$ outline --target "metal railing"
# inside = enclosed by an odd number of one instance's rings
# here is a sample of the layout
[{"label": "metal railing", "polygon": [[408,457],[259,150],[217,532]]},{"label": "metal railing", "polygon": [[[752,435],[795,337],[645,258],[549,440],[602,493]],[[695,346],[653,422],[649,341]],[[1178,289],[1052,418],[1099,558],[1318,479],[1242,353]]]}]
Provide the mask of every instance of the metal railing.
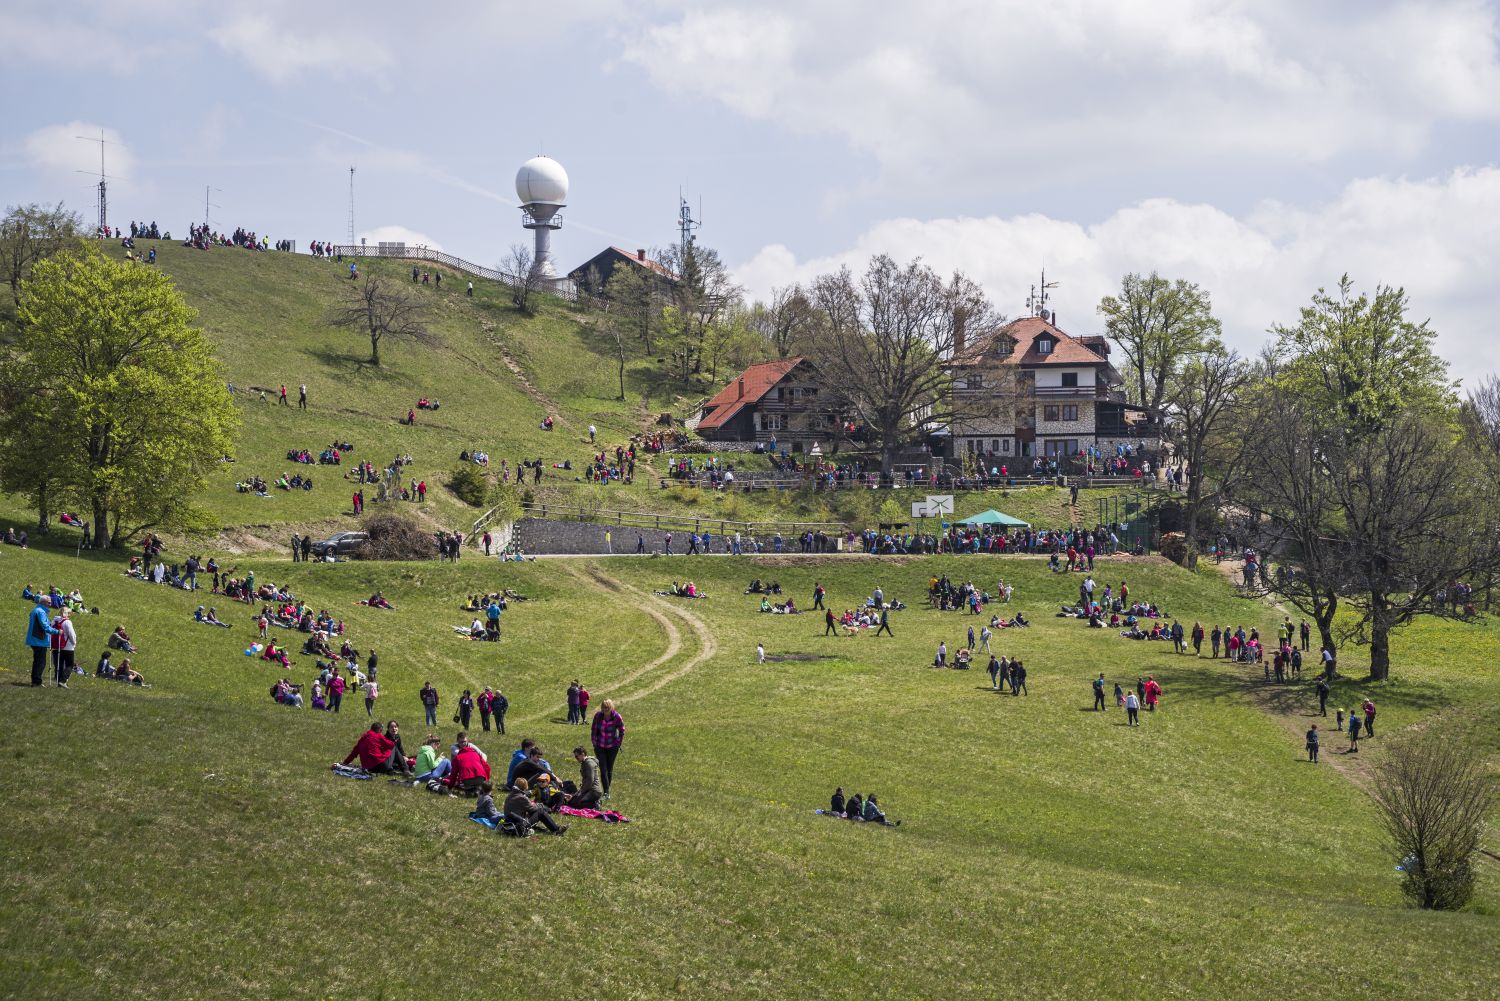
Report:
[{"label": "metal railing", "polygon": [[[345,256],[360,257],[378,257],[388,259],[429,261],[442,264],[458,271],[513,287],[520,285],[523,281],[514,274],[498,269],[485,267],[428,247],[385,244],[372,247],[361,245],[335,245],[332,250]],[[580,293],[572,279],[562,278],[543,281],[536,291],[557,296],[569,302],[578,302]]]},{"label": "metal railing", "polygon": [[604,525],[702,533],[706,529],[720,536],[736,532],[752,535],[800,535],[803,531],[845,532],[849,529],[845,523],[804,521],[786,522],[743,522],[723,519],[600,509],[582,505],[530,502],[522,504],[522,517],[564,521],[579,521]]}]

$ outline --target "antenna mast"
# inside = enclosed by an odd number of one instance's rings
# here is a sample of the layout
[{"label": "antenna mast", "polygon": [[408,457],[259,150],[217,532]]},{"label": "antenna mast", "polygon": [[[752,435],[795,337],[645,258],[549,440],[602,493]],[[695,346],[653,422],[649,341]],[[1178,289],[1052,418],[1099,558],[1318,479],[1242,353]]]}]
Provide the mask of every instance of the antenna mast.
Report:
[{"label": "antenna mast", "polygon": [[210,190],[222,190],[220,189],[212,189],[210,185],[205,185],[205,201],[204,224],[205,231],[210,228],[210,207],[222,207],[215,203],[210,203]]},{"label": "antenna mast", "polygon": [[106,235],[107,217],[107,176],[105,170],[105,146],[109,143],[105,140],[102,128],[98,138],[79,136],[74,138],[93,143],[98,143],[100,148],[100,161],[99,180],[97,185],[98,199],[98,215],[97,232],[102,239]]},{"label": "antenna mast", "polygon": [[695,241],[694,231],[701,227],[701,199],[700,201],[699,218],[695,219],[690,205],[683,197],[680,188],[679,193],[679,214],[678,221],[680,246],[685,254],[690,244]]},{"label": "antenna mast", "polygon": [[1047,282],[1045,274],[1045,267],[1041,272],[1041,280],[1040,285],[1032,285],[1027,301],[1027,307],[1030,314],[1034,316],[1039,316],[1046,311],[1046,305],[1050,298],[1049,290],[1059,287],[1059,282]]},{"label": "antenna mast", "polygon": [[352,247],[355,241],[354,189],[355,167],[351,166],[349,170],[349,203],[348,226],[348,235],[349,243]]}]

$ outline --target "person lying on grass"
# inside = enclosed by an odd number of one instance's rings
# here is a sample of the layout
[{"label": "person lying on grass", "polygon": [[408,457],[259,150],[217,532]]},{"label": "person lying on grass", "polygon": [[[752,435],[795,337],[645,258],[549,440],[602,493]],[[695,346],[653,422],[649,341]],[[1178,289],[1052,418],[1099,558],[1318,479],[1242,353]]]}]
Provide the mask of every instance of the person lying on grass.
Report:
[{"label": "person lying on grass", "polygon": [[386,609],[392,609],[393,607],[384,596],[382,592],[378,591],[373,594],[365,601],[361,603],[370,607]]},{"label": "person lying on grass", "polygon": [[342,762],[335,762],[332,767],[337,767],[341,764],[347,766],[357,757],[362,768],[372,773],[410,775],[411,767],[407,759],[398,753],[396,743],[384,734],[381,721],[372,721],[368,729],[362,735]]},{"label": "person lying on grass", "polygon": [[198,623],[226,628],[230,628],[230,625],[218,619],[215,609],[211,608],[205,612],[204,606],[199,605],[194,614],[194,620]]}]

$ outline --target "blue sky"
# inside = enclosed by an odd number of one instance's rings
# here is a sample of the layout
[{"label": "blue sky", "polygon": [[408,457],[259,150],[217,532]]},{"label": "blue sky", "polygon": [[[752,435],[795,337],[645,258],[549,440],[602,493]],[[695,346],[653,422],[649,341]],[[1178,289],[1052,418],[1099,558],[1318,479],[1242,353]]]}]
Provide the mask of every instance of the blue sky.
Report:
[{"label": "blue sky", "polygon": [[379,2],[346,5],[139,0],[128,5],[10,0],[0,10],[0,83],[13,98],[0,125],[0,191],[6,203],[64,200],[90,217],[97,149],[73,136],[107,130],[114,223],[153,218],[176,233],[202,218],[206,184],[214,223],[299,240],[346,239],[349,165],[356,166],[356,230],[372,238],[402,234],[491,265],[523,238],[512,187],[516,166],[541,151],[567,167],[573,187],[555,250],[562,266],[577,264],[606,244],[656,248],[672,241],[679,189],[702,204],[702,239],[719,249],[752,295],[882,251],[967,271],[987,286],[1002,312],[1019,313],[1037,270],[1046,265],[1065,329],[1096,332],[1095,305],[1126,270],[1158,270],[1208,287],[1235,346],[1253,352],[1273,322],[1290,322],[1315,288],[1349,271],[1361,285],[1400,284],[1441,335],[1440,348],[1466,380],[1500,367],[1493,277],[1500,262],[1497,12],[1494,2],[1328,3],[1115,0],[760,3],[488,4],[466,11]]}]

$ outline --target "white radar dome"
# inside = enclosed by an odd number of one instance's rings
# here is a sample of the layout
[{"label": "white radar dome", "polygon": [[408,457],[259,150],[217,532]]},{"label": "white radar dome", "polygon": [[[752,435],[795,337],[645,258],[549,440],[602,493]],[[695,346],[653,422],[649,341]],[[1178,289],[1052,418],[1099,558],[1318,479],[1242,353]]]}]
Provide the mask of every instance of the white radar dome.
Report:
[{"label": "white radar dome", "polygon": [[569,187],[568,175],[560,163],[547,156],[537,156],[525,162],[518,171],[516,178],[516,191],[521,204],[537,203],[562,205],[565,201]]}]

